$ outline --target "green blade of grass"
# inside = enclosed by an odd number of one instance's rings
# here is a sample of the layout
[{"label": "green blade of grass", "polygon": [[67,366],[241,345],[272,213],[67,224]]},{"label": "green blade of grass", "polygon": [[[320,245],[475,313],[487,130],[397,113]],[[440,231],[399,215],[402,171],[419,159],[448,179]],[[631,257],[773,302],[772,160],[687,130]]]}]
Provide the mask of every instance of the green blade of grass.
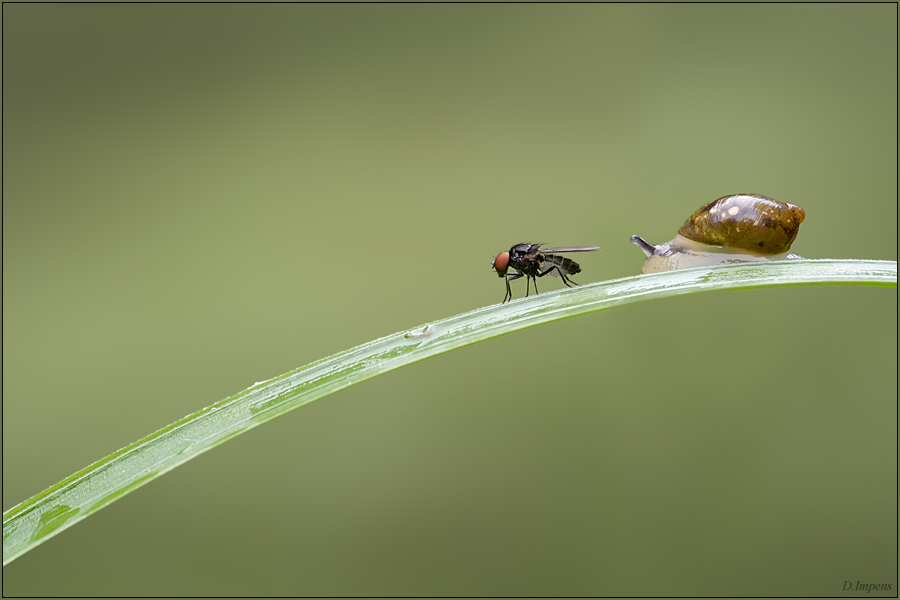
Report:
[{"label": "green blade of grass", "polygon": [[525,328],[638,301],[696,292],[801,285],[855,285],[897,287],[897,262],[891,261],[833,260],[799,260],[700,268],[611,280],[520,299],[504,305],[494,305],[372,341],[256,385],[189,416],[97,462],[4,513],[3,518],[3,565],[63,530],[151,480],[223,442],[288,411],[375,376],[436,355]]}]

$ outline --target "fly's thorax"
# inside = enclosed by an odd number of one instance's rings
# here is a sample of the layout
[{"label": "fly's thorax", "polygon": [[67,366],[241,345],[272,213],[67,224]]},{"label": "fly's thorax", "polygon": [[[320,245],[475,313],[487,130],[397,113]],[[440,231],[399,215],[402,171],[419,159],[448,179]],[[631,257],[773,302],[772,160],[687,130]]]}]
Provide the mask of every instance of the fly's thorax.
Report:
[{"label": "fly's thorax", "polygon": [[538,255],[536,256],[521,256],[517,259],[511,256],[510,265],[527,276],[538,276],[542,270],[543,260],[543,255]]},{"label": "fly's thorax", "polygon": [[512,261],[517,261],[521,262],[530,256],[538,255],[538,245],[523,243],[514,246],[510,249],[509,254]]},{"label": "fly's thorax", "polygon": [[509,262],[510,266],[528,276],[534,276],[540,273],[541,263],[544,257],[538,252],[539,244],[534,244],[522,243],[512,247],[509,252]]}]

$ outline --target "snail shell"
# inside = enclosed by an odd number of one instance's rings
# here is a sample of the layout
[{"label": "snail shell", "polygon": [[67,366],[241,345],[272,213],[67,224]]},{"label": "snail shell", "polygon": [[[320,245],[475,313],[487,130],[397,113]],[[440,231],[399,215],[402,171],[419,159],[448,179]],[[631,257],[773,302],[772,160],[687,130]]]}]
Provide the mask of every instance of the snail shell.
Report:
[{"label": "snail shell", "polygon": [[789,250],[805,217],[803,209],[795,205],[779,202],[760,195],[741,194],[722,197],[700,208],[688,219],[672,241],[655,246],[634,235],[630,240],[642,249],[647,257],[642,269],[644,273],[743,262],[798,259],[796,255],[789,254]]}]

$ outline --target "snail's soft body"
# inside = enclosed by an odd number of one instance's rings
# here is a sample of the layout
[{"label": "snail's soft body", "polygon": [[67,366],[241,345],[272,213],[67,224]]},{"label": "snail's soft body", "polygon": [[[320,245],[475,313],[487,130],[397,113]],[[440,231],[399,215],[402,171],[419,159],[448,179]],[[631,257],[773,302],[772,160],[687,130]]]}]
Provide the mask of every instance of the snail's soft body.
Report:
[{"label": "snail's soft body", "polygon": [[762,255],[739,249],[709,245],[686,238],[680,234],[676,234],[675,238],[669,242],[653,246],[637,236],[632,236],[631,241],[640,247],[645,253],[647,257],[642,268],[643,273],[649,273],[698,267],[731,264],[746,262],[756,262],[800,259],[800,256],[787,252],[771,255]]},{"label": "snail's soft body", "polygon": [[719,198],[696,211],[683,225],[673,240],[655,246],[634,235],[630,240],[642,249],[647,257],[642,268],[644,273],[735,263],[796,259],[801,257],[788,253],[805,215],[803,209],[797,206],[780,202],[758,195],[741,194]]}]

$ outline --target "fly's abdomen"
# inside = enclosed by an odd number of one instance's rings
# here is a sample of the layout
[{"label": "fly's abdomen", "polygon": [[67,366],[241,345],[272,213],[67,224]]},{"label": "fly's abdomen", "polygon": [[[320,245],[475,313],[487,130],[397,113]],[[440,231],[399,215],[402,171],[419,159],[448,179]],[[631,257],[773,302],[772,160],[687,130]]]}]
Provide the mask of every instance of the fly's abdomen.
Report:
[{"label": "fly's abdomen", "polygon": [[545,273],[549,269],[551,269],[550,275],[556,276],[560,276],[556,269],[551,268],[555,266],[566,275],[573,275],[581,272],[581,268],[578,263],[568,258],[557,255],[543,255],[544,269]]}]

